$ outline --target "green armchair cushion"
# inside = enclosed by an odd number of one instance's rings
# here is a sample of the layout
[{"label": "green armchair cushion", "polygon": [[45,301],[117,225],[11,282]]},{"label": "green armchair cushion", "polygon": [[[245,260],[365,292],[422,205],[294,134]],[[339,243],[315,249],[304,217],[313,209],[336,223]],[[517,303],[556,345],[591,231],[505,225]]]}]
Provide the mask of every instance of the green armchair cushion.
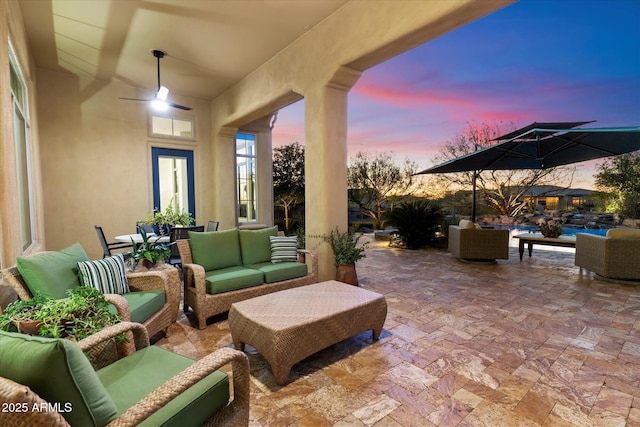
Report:
[{"label": "green armchair cushion", "polygon": [[88,261],[87,254],[78,242],[68,247],[59,251],[42,254],[31,257],[18,257],[16,263],[19,271],[28,288],[32,295],[38,292],[47,298],[59,299],[67,297],[67,291],[71,290],[80,285],[77,275],[74,270],[77,266],[78,262]]},{"label": "green armchair cushion", "polygon": [[242,255],[242,264],[248,265],[271,261],[271,253],[270,236],[277,236],[278,230],[277,226],[256,230],[240,230],[239,233],[240,244]]},{"label": "green armchair cushion", "polygon": [[[160,311],[164,306],[166,302],[166,297],[164,291],[160,290],[151,290],[145,291],[130,292],[121,295],[126,299],[130,310],[131,318],[131,322],[144,323],[153,315]],[[108,310],[116,314],[117,312],[115,306],[111,305]]]},{"label": "green armchair cushion", "polygon": [[29,387],[42,398],[48,402],[59,405],[62,416],[73,426],[104,426],[117,415],[117,407],[101,383],[90,363],[79,347],[71,341],[63,339],[54,339],[0,331],[0,376],[7,378]]},{"label": "green armchair cushion", "polygon": [[222,269],[205,272],[206,290],[208,294],[216,294],[235,290],[259,285],[264,283],[264,278],[263,273],[257,270],[240,266],[230,267]]},{"label": "green armchair cushion", "polygon": [[189,231],[190,246],[194,263],[201,265],[206,271],[242,265],[242,261],[238,236],[238,229],[234,228],[228,230],[212,232],[197,232]]},{"label": "green armchair cushion", "polygon": [[266,262],[247,266],[261,272],[264,276],[264,283],[272,283],[306,276],[308,272],[306,264],[297,262],[282,262],[276,263]]},{"label": "green armchair cushion", "polygon": [[[192,365],[194,361],[188,358],[155,346],[151,346],[137,351],[133,354],[99,370],[97,374],[107,391],[113,398],[119,414],[135,404],[145,396],[175,375]],[[151,426],[200,426],[208,418],[226,404],[230,397],[228,375],[221,371],[216,371],[185,391],[146,420],[141,424]]]}]

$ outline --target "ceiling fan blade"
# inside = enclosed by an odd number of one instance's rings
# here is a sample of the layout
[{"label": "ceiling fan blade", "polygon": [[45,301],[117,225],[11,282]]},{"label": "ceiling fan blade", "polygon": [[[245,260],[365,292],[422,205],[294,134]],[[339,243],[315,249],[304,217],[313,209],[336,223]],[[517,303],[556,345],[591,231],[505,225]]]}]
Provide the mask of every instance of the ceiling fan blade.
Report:
[{"label": "ceiling fan blade", "polygon": [[119,99],[127,100],[140,101],[153,101],[153,99],[143,99],[133,98],[119,97]]},{"label": "ceiling fan blade", "polygon": [[169,102],[167,104],[171,107],[184,110],[192,110],[192,108]]}]

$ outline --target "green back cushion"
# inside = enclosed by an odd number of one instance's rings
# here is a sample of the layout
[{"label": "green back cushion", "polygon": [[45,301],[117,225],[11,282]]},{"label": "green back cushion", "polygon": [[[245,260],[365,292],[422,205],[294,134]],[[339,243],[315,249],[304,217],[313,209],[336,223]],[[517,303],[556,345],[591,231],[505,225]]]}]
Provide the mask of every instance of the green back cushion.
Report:
[{"label": "green back cushion", "polygon": [[244,265],[248,265],[271,261],[271,253],[270,236],[277,236],[278,230],[277,226],[256,230],[240,230],[239,233],[240,243],[242,255],[242,262]]},{"label": "green back cushion", "polygon": [[67,297],[67,291],[79,286],[78,278],[74,270],[77,266],[78,262],[88,261],[87,255],[82,247],[78,242],[66,248],[56,252],[52,252],[31,257],[18,257],[16,263],[18,269],[30,292],[33,296],[37,291],[47,298],[59,299]]},{"label": "green back cushion", "polygon": [[88,360],[77,345],[68,340],[46,338],[0,331],[0,376],[7,378],[29,387],[42,398],[50,403],[58,405],[64,418],[73,426],[104,426],[117,415],[117,407],[106,391]]},{"label": "green back cushion", "polygon": [[238,238],[238,229],[234,228],[228,230],[212,232],[195,232],[189,231],[190,246],[194,263],[202,266],[206,271],[241,265],[242,263],[240,249],[240,244]]},{"label": "green back cushion", "polygon": [[[150,346],[136,352],[132,355],[124,358],[113,364],[99,370],[97,374],[107,390],[114,400],[120,414],[159,386],[194,363],[191,359],[168,351],[156,346]],[[177,426],[181,427],[202,425],[209,417],[226,404],[230,397],[228,375],[221,371],[216,371],[188,389],[141,424],[145,426]]]}]

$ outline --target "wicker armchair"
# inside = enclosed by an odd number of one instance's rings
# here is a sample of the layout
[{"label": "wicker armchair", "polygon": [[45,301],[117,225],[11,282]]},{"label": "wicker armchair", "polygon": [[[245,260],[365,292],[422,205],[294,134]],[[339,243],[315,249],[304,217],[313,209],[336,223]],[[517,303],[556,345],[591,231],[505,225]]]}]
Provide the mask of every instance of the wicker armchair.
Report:
[{"label": "wicker armchair", "polygon": [[[220,426],[247,426],[249,417],[250,383],[249,363],[246,354],[230,348],[222,348],[182,369],[175,369],[174,360],[184,358],[161,348],[149,348],[149,339],[145,328],[138,323],[122,322],[77,343],[83,351],[127,331],[134,333],[135,349],[114,364],[122,363],[127,364],[129,356],[137,359],[136,351],[147,352],[139,359],[149,362],[153,359],[166,360],[168,371],[163,374],[168,380],[152,390],[146,391],[149,385],[138,390],[126,390],[130,394],[144,393],[134,405],[127,408],[118,408],[118,414],[107,420],[109,426],[136,426],[188,391],[194,385],[226,365],[231,364],[233,394],[229,389],[229,399],[226,403],[211,393],[205,396],[200,390],[194,395],[199,399],[218,399],[215,403],[220,409],[213,414],[205,412],[206,421],[203,425]],[[10,410],[0,412],[0,425],[11,426],[69,426],[66,415],[50,408],[65,408],[58,402],[69,402],[68,390],[55,389],[57,402],[50,404],[38,394],[40,388],[40,393],[51,393],[51,388],[30,377],[31,384],[22,384],[4,377],[20,375],[12,371],[0,375],[0,403],[4,406],[25,410]],[[93,388],[105,388],[97,391],[104,395],[101,405],[112,397],[115,389],[108,385],[124,381],[145,382],[145,378],[135,378],[137,372],[112,366],[94,373],[78,363],[72,369],[79,375],[96,377]],[[194,410],[189,402],[184,400],[171,410],[178,412],[171,421],[180,422],[181,417],[191,418]],[[77,391],[83,400],[97,390],[88,388],[79,382]],[[206,400],[200,403],[200,411],[210,408],[216,407],[212,401]],[[82,357],[68,345],[64,345],[69,357]],[[206,386],[221,389],[227,382],[222,382]],[[52,343],[55,339],[42,339]],[[36,410],[32,408],[47,408],[47,410]],[[6,355],[0,351],[0,356]]]},{"label": "wicker armchair", "polygon": [[[179,289],[173,290],[170,286],[171,282],[167,274],[161,271],[151,271],[142,273],[135,273],[131,272],[127,273],[127,279],[131,292],[155,290],[164,290],[166,301],[164,306],[158,311],[146,320],[143,324],[147,329],[148,333],[153,336],[161,331],[165,333],[169,327],[175,322],[174,307],[178,307],[180,302],[180,294]],[[27,300],[33,298],[17,267],[14,266],[0,270],[4,284],[12,287],[15,291],[20,299]],[[125,298],[120,295],[114,294],[106,294],[105,298],[116,307],[118,314],[122,317],[124,321],[131,321],[131,316],[129,306]]]},{"label": "wicker armchair", "polygon": [[509,255],[509,230],[466,228],[453,225],[449,226],[448,249],[458,258],[463,261],[495,262],[496,259],[508,259]]},{"label": "wicker armchair", "polygon": [[640,281],[640,238],[615,238],[583,233],[577,233],[576,240],[575,265],[593,272],[601,278],[606,279]]},{"label": "wicker armchair", "polygon": [[235,290],[217,294],[210,294],[206,292],[205,271],[201,265],[194,264],[189,241],[185,239],[176,241],[181,257],[184,283],[184,308],[185,312],[191,307],[196,315],[199,329],[205,329],[207,318],[228,311],[233,303],[274,292],[299,286],[317,283],[318,260],[315,252],[308,250],[298,250],[298,253],[304,253],[309,272],[306,276],[272,283],[265,283],[257,286]]}]

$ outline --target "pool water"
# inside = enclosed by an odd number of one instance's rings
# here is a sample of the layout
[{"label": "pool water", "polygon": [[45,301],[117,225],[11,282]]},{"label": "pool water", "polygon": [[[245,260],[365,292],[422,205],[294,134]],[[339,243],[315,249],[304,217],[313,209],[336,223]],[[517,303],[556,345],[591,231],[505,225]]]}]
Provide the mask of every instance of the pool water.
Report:
[{"label": "pool water", "polygon": [[[585,233],[598,235],[605,236],[608,230],[606,229],[592,229],[576,228],[571,227],[567,228],[562,228],[562,235],[574,235],[578,233]],[[520,225],[499,225],[494,228],[513,230],[512,236],[514,234],[530,232],[537,232],[537,226],[533,225],[528,226]]]}]

